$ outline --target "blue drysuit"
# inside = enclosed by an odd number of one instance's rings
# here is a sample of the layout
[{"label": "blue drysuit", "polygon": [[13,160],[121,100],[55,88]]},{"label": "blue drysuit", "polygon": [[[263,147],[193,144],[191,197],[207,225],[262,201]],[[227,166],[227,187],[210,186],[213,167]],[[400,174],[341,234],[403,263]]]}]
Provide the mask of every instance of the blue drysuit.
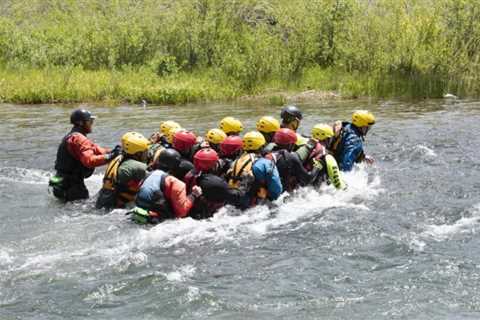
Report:
[{"label": "blue drysuit", "polygon": [[364,158],[363,143],[363,139],[361,134],[358,128],[354,125],[347,122],[343,124],[341,140],[336,150],[335,155],[337,161],[341,171],[351,171],[355,162],[361,162]]},{"label": "blue drysuit", "polygon": [[242,209],[246,209],[258,203],[259,199],[257,196],[257,192],[261,187],[265,187],[267,191],[266,199],[272,200],[276,200],[283,191],[281,180],[277,169],[273,161],[263,158],[258,158],[252,166],[252,170],[254,181],[250,182],[248,190],[240,200],[238,207]]},{"label": "blue drysuit", "polygon": [[269,200],[275,200],[279,197],[283,190],[281,180],[277,169],[273,161],[264,158],[260,158],[253,164],[252,169],[256,181],[260,182],[260,184],[266,187],[268,191],[268,196]]}]

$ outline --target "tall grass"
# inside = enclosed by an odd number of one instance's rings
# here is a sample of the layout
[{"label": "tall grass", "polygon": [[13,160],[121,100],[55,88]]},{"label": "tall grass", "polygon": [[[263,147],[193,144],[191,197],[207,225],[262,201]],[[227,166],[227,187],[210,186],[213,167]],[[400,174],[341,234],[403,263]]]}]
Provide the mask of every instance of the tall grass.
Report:
[{"label": "tall grass", "polygon": [[5,0],[0,3],[0,98],[4,101],[32,103],[38,102],[121,101],[134,102],[142,98],[157,103],[176,103],[233,98],[243,94],[261,93],[267,90],[302,90],[308,88],[339,91],[344,95],[437,97],[448,91],[463,96],[480,96],[480,4],[474,0],[233,0]]}]

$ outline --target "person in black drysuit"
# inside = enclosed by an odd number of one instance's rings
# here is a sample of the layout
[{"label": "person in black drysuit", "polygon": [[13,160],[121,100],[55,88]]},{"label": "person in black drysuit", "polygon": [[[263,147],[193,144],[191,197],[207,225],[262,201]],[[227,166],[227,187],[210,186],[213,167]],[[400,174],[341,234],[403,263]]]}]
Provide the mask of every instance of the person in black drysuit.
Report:
[{"label": "person in black drysuit", "polygon": [[73,125],[72,129],[62,140],[57,150],[55,165],[56,174],[54,179],[50,179],[49,184],[53,189],[53,193],[57,198],[66,202],[71,201],[89,198],[89,192],[85,185],[84,180],[92,175],[96,167],[104,165],[119,155],[121,151],[120,145],[116,147],[112,150],[103,148],[89,140],[86,136],[92,132],[93,122],[95,118],[88,110],[82,109],[77,109],[71,113],[70,121]]},{"label": "person in black drysuit", "polygon": [[226,181],[213,173],[217,169],[219,157],[214,149],[206,148],[198,151],[194,157],[194,168],[186,175],[184,180],[187,186],[187,192],[190,192],[194,186],[199,186],[202,190],[202,195],[195,199],[194,205],[190,211],[190,216],[195,219],[203,219],[211,217],[222,207],[227,204],[238,206],[245,193],[242,189],[230,189]]},{"label": "person in black drysuit", "polygon": [[315,166],[311,171],[307,171],[304,167],[302,162],[298,155],[292,151],[297,139],[297,135],[292,129],[282,128],[277,131],[274,136],[274,141],[276,145],[276,148],[272,154],[276,161],[276,165],[280,175],[284,191],[291,192],[299,186],[305,186],[311,184],[317,177],[321,169]]}]

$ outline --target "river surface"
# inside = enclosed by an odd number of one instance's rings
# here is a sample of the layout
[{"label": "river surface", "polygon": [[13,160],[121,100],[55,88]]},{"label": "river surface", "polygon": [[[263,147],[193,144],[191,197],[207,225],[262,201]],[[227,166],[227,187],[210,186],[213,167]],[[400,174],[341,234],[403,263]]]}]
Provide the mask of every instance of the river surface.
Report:
[{"label": "river surface", "polygon": [[[303,189],[280,201],[277,210],[259,207],[243,212],[225,208],[210,220],[195,221],[190,218],[166,222],[153,227],[138,226],[128,221],[122,210],[105,213],[94,209],[94,200],[63,205],[46,191],[57,147],[62,137],[69,129],[68,118],[73,107],[0,105],[0,319],[466,319],[480,319],[480,125],[480,103],[475,101],[433,100],[416,102],[360,100],[316,103],[300,105],[306,116],[301,128],[306,134],[315,123],[349,118],[355,108],[369,108],[377,117],[377,123],[367,137],[366,149],[377,161],[373,167],[360,166],[344,177],[350,186],[346,192],[336,192],[328,186],[319,190]],[[219,104],[172,107],[156,106],[90,107],[98,117],[91,138],[103,146],[115,146],[125,131],[136,130],[148,136],[166,119],[173,119],[202,134],[225,116],[236,115],[251,130],[259,117],[266,114],[279,115],[279,107]],[[86,182],[93,196],[100,188],[103,168]]]}]

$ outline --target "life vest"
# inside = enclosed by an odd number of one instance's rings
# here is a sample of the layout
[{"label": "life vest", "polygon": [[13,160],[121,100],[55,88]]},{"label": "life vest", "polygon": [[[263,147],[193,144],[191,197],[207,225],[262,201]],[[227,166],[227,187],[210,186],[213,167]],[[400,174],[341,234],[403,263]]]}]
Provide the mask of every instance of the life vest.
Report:
[{"label": "life vest", "polygon": [[327,153],[326,149],[322,144],[317,142],[315,146],[311,151],[307,158],[304,162],[304,167],[307,171],[311,171],[313,168],[313,161],[311,160],[319,160],[324,157]]},{"label": "life vest", "polygon": [[157,223],[163,220],[174,218],[175,216],[174,212],[170,204],[168,198],[167,200],[164,193],[165,187],[165,179],[169,175],[160,170],[154,170],[144,181],[136,197],[135,202],[137,206],[143,209],[148,210],[149,214],[149,223]]},{"label": "life vest", "polygon": [[111,191],[115,193],[116,197],[116,207],[124,207],[126,203],[132,202],[134,200],[139,188],[135,187],[122,186],[118,184],[117,176],[120,165],[126,160],[121,154],[113,160],[108,164],[103,180],[103,189]]},{"label": "life vest", "polygon": [[238,158],[238,159],[234,161],[231,168],[227,174],[228,179],[228,183],[230,188],[239,189],[242,181],[247,181],[251,184],[247,187],[253,195],[252,200],[255,203],[255,197],[259,199],[266,199],[268,195],[268,192],[264,182],[255,181],[255,177],[253,173],[253,165],[259,158],[256,154],[252,153],[245,153]]},{"label": "life vest", "polygon": [[331,144],[331,148],[330,150],[335,157],[337,161],[339,160],[341,142],[343,138],[344,129],[343,131],[344,123],[340,122],[341,121],[336,121],[333,126],[334,133],[334,137],[333,140]]},{"label": "life vest", "polygon": [[94,168],[88,168],[83,165],[79,160],[75,159],[72,155],[68,150],[67,145],[67,141],[71,136],[75,134],[82,135],[81,133],[73,130],[65,136],[59,146],[57,150],[57,154],[55,164],[55,169],[58,175],[70,180],[82,180],[91,176],[94,172]]}]

